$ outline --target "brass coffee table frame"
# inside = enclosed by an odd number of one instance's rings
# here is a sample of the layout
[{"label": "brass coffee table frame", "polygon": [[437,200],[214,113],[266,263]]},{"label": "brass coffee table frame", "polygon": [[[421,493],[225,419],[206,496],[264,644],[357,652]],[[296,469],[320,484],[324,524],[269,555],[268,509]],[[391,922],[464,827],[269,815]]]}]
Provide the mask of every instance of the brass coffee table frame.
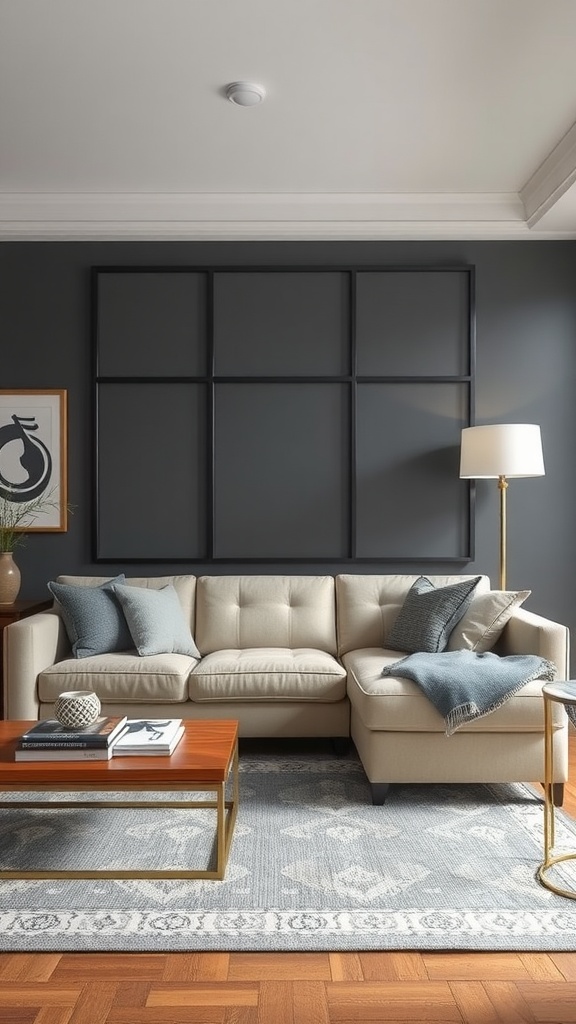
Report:
[{"label": "brass coffee table frame", "polygon": [[552,683],[543,685],[542,692],[544,703],[544,858],[537,871],[537,878],[542,885],[556,894],[571,899],[576,899],[576,891],[563,888],[550,881],[546,874],[554,865],[571,860],[576,860],[576,852],[566,852],[555,856],[551,855],[555,844],[555,814],[554,791],[554,742],[551,705],[554,702],[565,704],[576,704],[576,687],[573,693],[567,690],[563,692],[564,683]]},{"label": "brass coffee table frame", "polygon": [[[197,808],[216,809],[216,867],[212,869],[169,869],[147,870],[132,869],[90,870],[0,870],[0,879],[201,879],[222,880],[225,873],[237,814],[239,793],[238,744],[236,739],[230,770],[232,786],[231,799],[226,799],[227,780],[220,782],[181,783],[151,784],[131,784],[123,780],[121,784],[117,782],[90,784],[86,782],[66,785],[66,790],[83,792],[107,790],[144,791],[154,790],[176,792],[181,791],[215,793],[215,800],[179,800],[175,801],[141,800],[124,801],[118,800],[88,801],[18,801],[4,802],[4,808],[46,809],[79,808]],[[62,791],[62,784],[43,785],[34,782],[33,791]],[[22,785],[4,785],[0,786],[1,792],[22,791]]]}]

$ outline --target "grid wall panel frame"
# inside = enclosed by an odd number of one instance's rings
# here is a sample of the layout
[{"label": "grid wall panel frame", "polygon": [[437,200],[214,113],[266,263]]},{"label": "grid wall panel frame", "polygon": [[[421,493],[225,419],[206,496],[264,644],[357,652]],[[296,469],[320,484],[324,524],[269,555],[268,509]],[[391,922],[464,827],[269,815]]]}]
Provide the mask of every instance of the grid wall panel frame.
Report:
[{"label": "grid wall panel frame", "polygon": [[[375,563],[462,563],[474,558],[474,482],[458,480],[457,463],[461,427],[473,424],[475,364],[475,286],[472,266],[235,266],[92,267],[92,320],[95,424],[93,545],[95,562],[316,564],[347,566]],[[172,503],[172,528],[161,541],[150,520],[134,545],[124,526],[115,530],[111,508],[118,500],[119,471],[110,469],[101,445],[124,427],[117,410],[115,426],[104,397],[111,384],[120,389],[146,384],[146,407],[159,432],[154,442],[163,454],[165,475],[181,478],[180,500]],[[190,425],[183,432],[169,428],[170,415],[155,415],[166,403],[167,387],[187,386],[192,407],[180,409],[180,419]],[[418,396],[416,415],[410,415],[405,395]],[[130,312],[134,298],[146,293],[144,309]],[[160,307],[144,316],[151,296],[160,296]],[[164,319],[171,337],[161,358]],[[120,437],[118,455],[129,442]],[[267,498],[268,522],[262,509]]]}]

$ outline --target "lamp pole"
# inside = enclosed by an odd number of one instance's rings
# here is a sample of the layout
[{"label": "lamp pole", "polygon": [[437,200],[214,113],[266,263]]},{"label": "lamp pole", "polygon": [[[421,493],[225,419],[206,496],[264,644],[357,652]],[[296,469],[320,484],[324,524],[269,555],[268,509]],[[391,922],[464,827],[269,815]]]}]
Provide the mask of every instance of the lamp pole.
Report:
[{"label": "lamp pole", "polygon": [[506,512],[507,514],[507,493],[508,483],[505,475],[500,475],[498,479],[498,485],[500,492],[500,590],[506,590],[506,573],[507,553],[506,549],[507,527]]}]

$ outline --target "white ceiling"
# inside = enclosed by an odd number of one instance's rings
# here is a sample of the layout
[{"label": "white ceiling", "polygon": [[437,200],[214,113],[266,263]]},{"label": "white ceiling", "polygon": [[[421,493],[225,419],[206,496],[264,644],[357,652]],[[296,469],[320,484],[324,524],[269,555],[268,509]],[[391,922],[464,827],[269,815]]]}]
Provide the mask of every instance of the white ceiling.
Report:
[{"label": "white ceiling", "polygon": [[[0,238],[368,238],[576,238],[576,0],[0,0]],[[260,82],[268,92],[264,104],[242,109],[225,99],[225,85],[240,78]]]}]

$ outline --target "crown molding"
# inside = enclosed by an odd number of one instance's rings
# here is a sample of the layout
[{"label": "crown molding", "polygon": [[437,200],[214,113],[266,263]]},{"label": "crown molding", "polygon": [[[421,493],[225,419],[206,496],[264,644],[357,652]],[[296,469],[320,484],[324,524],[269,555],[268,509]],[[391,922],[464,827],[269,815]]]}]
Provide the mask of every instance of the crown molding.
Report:
[{"label": "crown molding", "polygon": [[526,222],[529,228],[533,228],[576,181],[576,122],[543,162],[521,190],[519,194],[525,209]]},{"label": "crown molding", "polygon": [[[165,193],[67,193],[0,193],[0,240],[271,240],[354,239],[361,240],[471,238],[488,239],[513,239],[534,237],[526,221],[525,204],[517,193],[350,194],[206,193],[171,194]],[[538,231],[537,238],[576,237],[572,235]]]}]

